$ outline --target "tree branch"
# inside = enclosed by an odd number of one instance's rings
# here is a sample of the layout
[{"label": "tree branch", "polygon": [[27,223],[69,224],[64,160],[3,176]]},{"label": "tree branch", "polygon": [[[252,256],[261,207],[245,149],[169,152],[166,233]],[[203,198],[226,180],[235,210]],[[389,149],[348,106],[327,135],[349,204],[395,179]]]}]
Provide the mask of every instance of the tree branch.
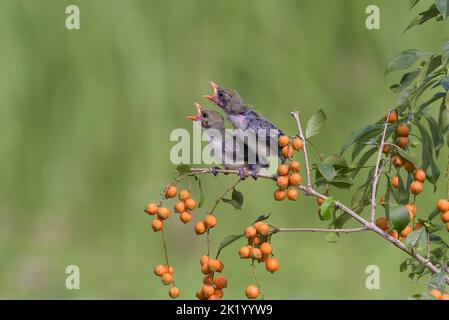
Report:
[{"label": "tree branch", "polygon": [[290,228],[274,227],[273,225],[273,233],[288,232],[302,232],[323,233],[352,233],[365,231],[369,230],[365,227],[363,227],[348,229],[339,229],[307,228]]},{"label": "tree branch", "polygon": [[306,144],[307,144],[302,128],[299,117],[299,112],[297,111],[293,111],[295,112],[291,112],[291,116],[295,119],[299,133],[299,136],[301,140],[302,140],[304,144],[303,148],[305,163],[306,174],[307,182],[307,188],[311,189],[312,188],[310,170],[309,160],[308,157]]}]

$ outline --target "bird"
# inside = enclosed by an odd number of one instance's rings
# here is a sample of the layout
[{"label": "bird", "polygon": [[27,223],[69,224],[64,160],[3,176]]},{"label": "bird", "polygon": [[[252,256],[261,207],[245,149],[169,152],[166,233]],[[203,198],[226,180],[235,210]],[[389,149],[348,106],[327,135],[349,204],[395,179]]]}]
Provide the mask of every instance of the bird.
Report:
[{"label": "bird", "polygon": [[[245,144],[238,141],[236,137],[225,128],[225,121],[223,116],[219,112],[205,108],[196,101],[195,105],[197,113],[195,116],[187,116],[186,118],[200,123],[201,127],[205,130],[209,140],[209,145],[217,162],[223,165],[226,170],[238,170],[238,174],[242,179],[246,178],[246,171],[251,169],[253,178],[257,179],[256,173],[259,168],[266,167],[266,165],[257,162],[257,155],[253,156],[256,158],[256,163],[253,164],[248,162],[249,154],[252,151]],[[214,166],[211,171],[216,175],[219,168]]]},{"label": "bird", "polygon": [[[253,143],[248,143],[248,147],[259,156],[259,161],[268,161],[267,158],[276,154],[284,164],[285,158],[281,156],[281,151],[278,147],[278,139],[283,133],[280,129],[253,109],[253,107],[244,104],[243,100],[237,91],[229,88],[225,88],[221,87],[212,81],[209,82],[213,90],[213,95],[205,95],[204,97],[212,102],[220,108],[227,114],[227,118],[238,131],[234,134],[240,139],[245,139],[248,135],[257,140],[257,145]],[[261,146],[259,142],[264,142]]]}]

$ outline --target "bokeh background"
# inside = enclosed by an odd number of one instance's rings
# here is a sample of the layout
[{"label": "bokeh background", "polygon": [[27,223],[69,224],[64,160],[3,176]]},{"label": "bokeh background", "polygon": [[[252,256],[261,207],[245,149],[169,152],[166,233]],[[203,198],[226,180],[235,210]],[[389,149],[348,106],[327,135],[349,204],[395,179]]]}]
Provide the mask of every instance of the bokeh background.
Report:
[{"label": "bokeh background", "polygon": [[[152,273],[153,266],[163,261],[161,236],[152,232],[149,218],[142,211],[147,201],[158,201],[161,190],[175,175],[168,154],[173,144],[168,135],[175,128],[192,128],[184,116],[194,112],[193,101],[210,92],[209,80],[237,89],[247,101],[290,134],[296,133],[289,111],[299,109],[305,119],[322,107],[329,117],[325,130],[313,141],[328,155],[336,153],[350,132],[376,120],[394,104],[397,97],[387,88],[398,80],[399,74],[383,75],[391,56],[410,47],[439,52],[441,43],[448,38],[447,25],[431,23],[402,34],[403,29],[419,10],[429,5],[426,1],[412,12],[408,12],[408,1],[314,0],[225,0],[158,1],[136,0],[54,1],[0,0],[0,298],[129,299],[166,299],[168,291]],[[328,244],[322,234],[279,234],[274,237],[274,250],[281,264],[280,270],[272,276],[259,266],[258,273],[266,297],[275,299],[405,299],[425,288],[399,272],[399,265],[407,256],[372,233],[344,235],[338,243]],[[247,181],[239,187],[246,197],[241,211],[222,204],[217,211],[219,224],[212,236],[212,252],[226,235],[238,233],[261,213],[272,212],[271,224],[295,227],[326,227],[317,218],[315,200],[303,198],[296,203],[276,203],[272,198],[273,183]],[[206,250],[205,238],[194,235],[192,223],[186,226],[174,217],[166,227],[170,259],[175,269],[175,278],[183,298],[191,299],[201,283],[199,258]],[[253,281],[248,263],[237,258],[238,243],[224,250],[225,274],[230,282],[224,298],[244,298],[243,289]],[[203,177],[208,202],[193,220],[199,219],[233,177]],[[437,197],[446,194],[442,180],[435,196],[429,189],[418,199],[418,214],[427,215]],[[65,28],[65,6],[78,4],[81,11],[81,30],[69,31]],[[65,267],[73,263],[81,268],[81,290],[66,290],[65,285]],[[379,5],[381,12],[381,30],[367,30],[365,9],[370,4]],[[367,290],[365,268],[373,263],[381,269],[381,290]],[[338,192],[343,201],[350,202],[349,192]],[[443,167],[448,151],[442,151],[440,162]]]}]

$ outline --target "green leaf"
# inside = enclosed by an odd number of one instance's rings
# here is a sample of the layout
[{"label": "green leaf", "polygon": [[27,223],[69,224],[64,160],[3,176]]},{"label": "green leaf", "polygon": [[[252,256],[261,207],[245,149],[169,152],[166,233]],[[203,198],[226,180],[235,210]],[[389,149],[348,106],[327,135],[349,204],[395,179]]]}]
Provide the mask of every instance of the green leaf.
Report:
[{"label": "green leaf", "polygon": [[435,161],[433,156],[433,152],[432,141],[429,134],[425,128],[418,122],[416,122],[416,125],[420,131],[423,142],[422,153],[422,169],[426,172],[427,180],[431,182],[436,189],[436,184],[439,178],[441,173]]},{"label": "green leaf", "polygon": [[436,7],[434,3],[429,9],[420,13],[411,21],[409,25],[405,28],[404,33],[413,27],[419,25],[421,25],[427,21],[440,15],[440,13]]},{"label": "green leaf", "polygon": [[381,134],[383,132],[384,126],[383,124],[372,124],[360,130],[356,131],[352,133],[351,134],[343,146],[339,154],[343,154],[345,150],[355,143],[356,142],[358,142],[362,140],[366,140]]},{"label": "green leaf", "polygon": [[326,241],[330,243],[334,243],[338,242],[339,238],[339,234],[334,232],[332,232],[328,233],[325,237]]},{"label": "green leaf", "polygon": [[402,177],[398,174],[398,178],[399,182],[398,187],[398,203],[401,204],[405,205],[405,204],[409,203],[409,196],[410,194],[406,188],[406,186],[403,181]]},{"label": "green leaf", "polygon": [[336,202],[335,198],[331,197],[329,197],[321,204],[319,212],[320,218],[322,220],[327,220],[331,219],[334,212],[336,208]]},{"label": "green leaf", "polygon": [[224,248],[228,246],[232,243],[245,236],[243,235],[245,234],[241,234],[237,235],[231,235],[226,237],[220,244],[218,248],[218,252],[217,253],[216,258],[218,258],[221,252]]},{"label": "green leaf", "polygon": [[351,177],[354,178],[356,177],[360,170],[360,167],[364,166],[367,161],[378,151],[378,147],[374,147],[365,152],[365,153],[359,160],[355,166],[353,167],[357,168],[352,172]]},{"label": "green leaf", "polygon": [[396,205],[390,207],[389,214],[389,219],[391,223],[398,232],[399,233],[406,227],[410,220],[410,215],[407,208],[405,206],[401,205],[398,206]]},{"label": "green leaf", "polygon": [[425,228],[421,228],[419,229],[414,231],[409,234],[406,238],[404,242],[407,247],[411,249],[412,248],[416,249],[417,250],[422,250],[426,248],[427,238],[427,233]]},{"label": "green leaf", "polygon": [[393,58],[389,64],[387,70],[386,69],[386,74],[390,73],[394,71],[402,69],[406,69],[413,65],[413,64],[421,58],[427,56],[429,56],[433,53],[423,51],[418,49],[408,49]]},{"label": "green leaf", "polygon": [[308,139],[315,135],[320,133],[326,122],[327,118],[323,110],[319,109],[308,121],[306,131],[306,139]]},{"label": "green leaf", "polygon": [[424,110],[434,102],[444,98],[446,95],[446,93],[444,92],[441,92],[437,93],[428,100],[421,104],[418,108],[417,112],[415,113],[415,117],[416,117],[421,114]]},{"label": "green leaf", "polygon": [[437,288],[441,290],[441,291],[445,291],[446,279],[446,275],[444,271],[441,271],[430,279],[428,283],[429,285],[429,289],[433,289],[432,290]]},{"label": "green leaf", "polygon": [[411,162],[416,166],[418,166],[418,162],[419,163],[415,155],[408,152],[401,148],[396,148],[398,152],[401,156],[403,158]]},{"label": "green leaf", "polygon": [[202,179],[198,178],[198,183],[200,194],[200,198],[198,206],[198,208],[200,208],[204,205],[205,199],[205,198],[202,186],[201,180]]},{"label": "green leaf", "polygon": [[400,268],[400,272],[403,272],[407,270],[408,264],[408,259],[406,260],[405,261],[401,263]]},{"label": "green leaf", "polygon": [[222,199],[223,202],[231,205],[236,209],[239,210],[241,209],[241,205],[236,201],[232,199]]},{"label": "green leaf", "polygon": [[177,172],[182,173],[180,174],[189,173],[191,172],[191,167],[188,165],[182,164],[184,165],[181,165],[176,168]]},{"label": "green leaf", "polygon": [[435,0],[435,5],[438,10],[442,15],[445,21],[447,19],[449,12],[449,0]]},{"label": "green leaf", "polygon": [[449,76],[444,76],[446,77],[441,78],[439,82],[439,83],[447,92],[449,89]]},{"label": "green leaf", "polygon": [[442,43],[442,65],[444,66],[448,63],[449,59],[449,41]]},{"label": "green leaf", "polygon": [[261,215],[258,217],[257,218],[253,223],[254,225],[257,222],[266,220],[270,217],[271,213],[267,213],[269,214]]},{"label": "green leaf", "polygon": [[333,180],[335,178],[336,174],[335,168],[331,165],[329,164],[319,163],[317,166],[317,167],[319,171],[326,180],[329,181]]},{"label": "green leaf", "polygon": [[239,205],[240,209],[242,207],[244,200],[243,194],[242,193],[238,191],[234,188],[232,194],[232,200],[236,201]]},{"label": "green leaf", "polygon": [[348,166],[348,165],[345,159],[339,155],[330,155],[332,156],[328,156],[323,162],[324,164],[328,164],[331,165],[336,168],[347,168]]},{"label": "green leaf", "polygon": [[421,0],[409,0],[409,9],[411,9]]},{"label": "green leaf", "polygon": [[436,156],[438,157],[439,150],[443,147],[444,143],[444,139],[440,130],[439,124],[437,122],[434,118],[426,113],[423,113],[423,115],[426,119],[429,125],[430,130],[432,135],[432,139]]},{"label": "green leaf", "polygon": [[440,214],[440,211],[437,209],[435,209],[429,214],[428,219],[430,221],[434,219],[434,218]]}]

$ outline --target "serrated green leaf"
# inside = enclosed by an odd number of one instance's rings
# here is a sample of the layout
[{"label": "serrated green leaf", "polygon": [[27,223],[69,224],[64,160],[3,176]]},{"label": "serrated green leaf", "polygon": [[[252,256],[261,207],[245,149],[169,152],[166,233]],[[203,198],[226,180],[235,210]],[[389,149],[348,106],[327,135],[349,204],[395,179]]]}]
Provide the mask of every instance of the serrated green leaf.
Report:
[{"label": "serrated green leaf", "polygon": [[241,234],[237,235],[231,235],[226,237],[220,244],[218,248],[218,252],[217,253],[216,258],[218,258],[222,250],[234,242],[243,237],[244,237],[244,234]]},{"label": "serrated green leaf", "polygon": [[308,120],[306,130],[306,139],[308,139],[315,135],[320,133],[326,122],[327,118],[323,110],[321,109],[320,109]]},{"label": "serrated green leaf", "polygon": [[335,168],[331,165],[329,164],[319,163],[317,166],[317,168],[321,174],[327,181],[331,181],[335,178],[336,174]]},{"label": "serrated green leaf", "polygon": [[336,208],[336,202],[335,198],[331,197],[326,198],[322,204],[321,204],[319,212],[320,218],[322,220],[327,220],[331,219]]},{"label": "serrated green leaf", "polygon": [[418,60],[423,57],[429,56],[433,53],[423,51],[418,49],[408,49],[393,58],[390,62],[386,71],[386,74],[390,73],[397,70],[406,69],[413,65]]},{"label": "serrated green leaf", "polygon": [[399,233],[406,227],[410,220],[410,215],[407,208],[405,206],[401,205],[398,206],[396,205],[390,207],[389,214],[389,219],[391,223],[398,232]]},{"label": "serrated green leaf", "polygon": [[427,238],[427,233],[425,228],[421,228],[412,232],[406,237],[404,242],[406,246],[410,249],[413,248],[417,250],[422,250],[426,248]]},{"label": "serrated green leaf", "polygon": [[180,174],[189,173],[191,172],[191,167],[188,165],[182,164],[184,165],[181,165],[176,168],[177,172],[182,173]]}]

